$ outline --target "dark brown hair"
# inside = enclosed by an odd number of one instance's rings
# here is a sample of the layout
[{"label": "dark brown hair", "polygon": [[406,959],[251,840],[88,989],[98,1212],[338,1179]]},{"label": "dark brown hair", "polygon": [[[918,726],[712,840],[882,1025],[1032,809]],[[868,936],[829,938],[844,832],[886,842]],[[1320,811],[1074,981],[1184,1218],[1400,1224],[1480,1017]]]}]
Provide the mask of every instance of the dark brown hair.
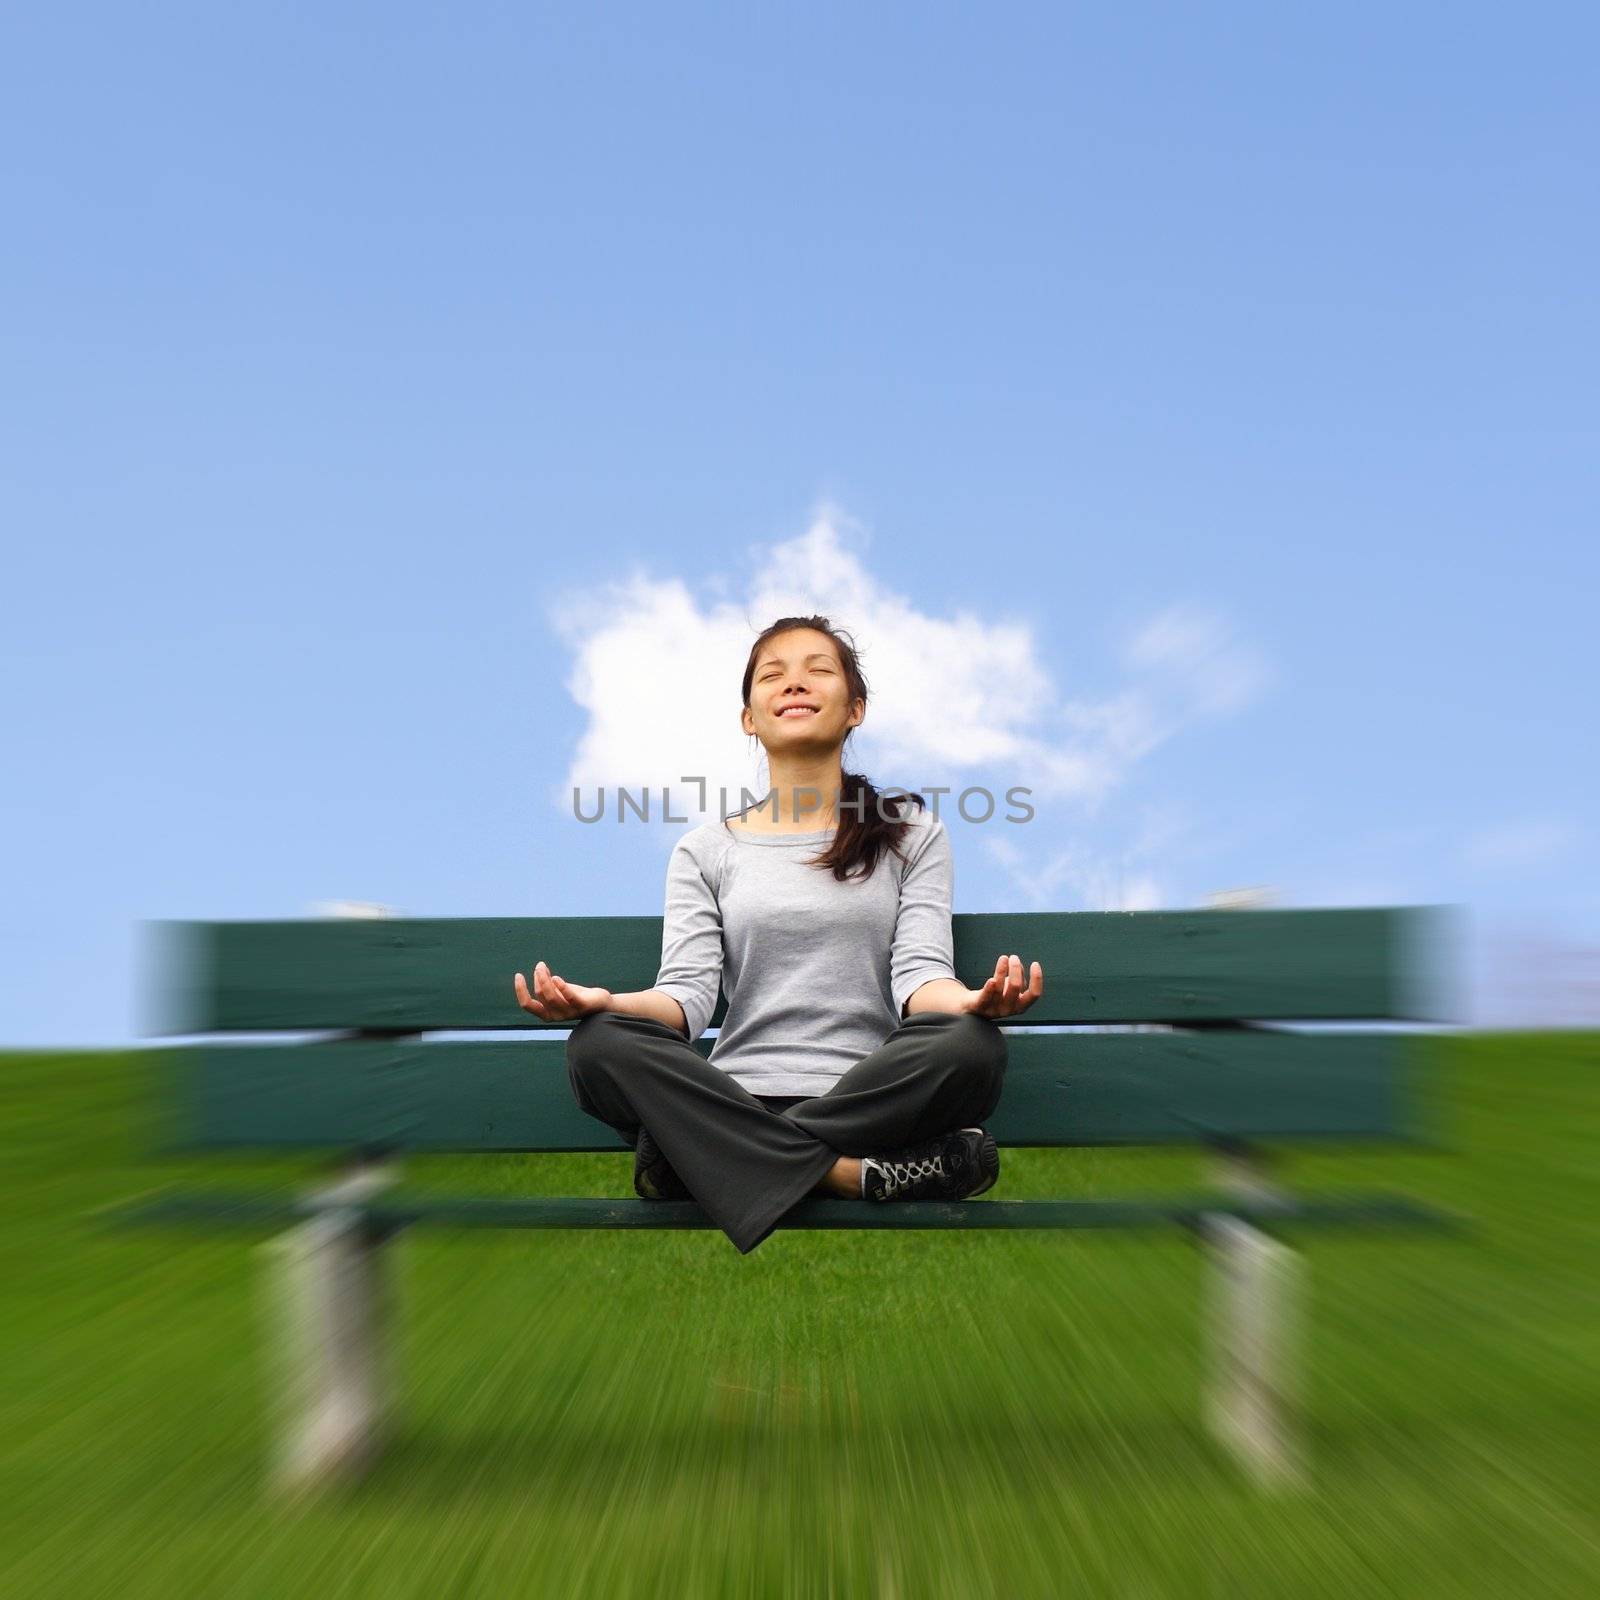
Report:
[{"label": "dark brown hair", "polygon": [[[922,795],[897,791],[884,796],[864,775],[843,769],[842,759],[839,824],[825,852],[805,864],[830,869],[837,880],[845,881],[858,866],[861,880],[870,878],[885,847],[904,857],[899,845],[910,824],[908,813],[911,802],[924,809],[927,803]],[[767,627],[753,643],[741,684],[742,703],[748,709],[756,665],[762,648],[773,636],[794,629],[812,629],[828,636],[836,647],[847,682],[847,706],[868,698],[868,686],[852,641],[823,615],[782,617]]]}]

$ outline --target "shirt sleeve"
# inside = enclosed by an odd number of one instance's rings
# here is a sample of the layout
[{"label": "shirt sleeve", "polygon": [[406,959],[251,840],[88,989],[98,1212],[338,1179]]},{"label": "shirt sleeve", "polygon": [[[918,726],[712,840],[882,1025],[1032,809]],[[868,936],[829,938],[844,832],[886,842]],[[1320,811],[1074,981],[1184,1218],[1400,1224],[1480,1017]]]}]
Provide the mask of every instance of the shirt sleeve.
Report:
[{"label": "shirt sleeve", "polygon": [[931,819],[918,852],[905,867],[890,955],[890,984],[897,1018],[903,1018],[906,1000],[920,986],[932,979],[956,977],[953,965],[953,858],[947,831],[942,820]]},{"label": "shirt sleeve", "polygon": [[683,839],[675,845],[668,862],[665,887],[661,961],[654,987],[676,999],[684,1011],[689,1042],[696,1040],[709,1024],[719,993],[723,962],[721,909],[696,857]]}]

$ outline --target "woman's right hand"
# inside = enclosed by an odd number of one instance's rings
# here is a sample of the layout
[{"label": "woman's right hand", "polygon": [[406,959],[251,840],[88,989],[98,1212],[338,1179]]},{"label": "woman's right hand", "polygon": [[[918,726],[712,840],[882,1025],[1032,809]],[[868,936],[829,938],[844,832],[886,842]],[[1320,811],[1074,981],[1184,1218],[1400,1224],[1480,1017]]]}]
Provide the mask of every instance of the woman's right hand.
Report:
[{"label": "woman's right hand", "polygon": [[565,1022],[608,1009],[612,996],[611,991],[602,987],[591,987],[570,983],[551,973],[542,959],[533,968],[534,991],[531,995],[523,974],[518,971],[514,977],[514,989],[519,1006],[547,1022]]}]

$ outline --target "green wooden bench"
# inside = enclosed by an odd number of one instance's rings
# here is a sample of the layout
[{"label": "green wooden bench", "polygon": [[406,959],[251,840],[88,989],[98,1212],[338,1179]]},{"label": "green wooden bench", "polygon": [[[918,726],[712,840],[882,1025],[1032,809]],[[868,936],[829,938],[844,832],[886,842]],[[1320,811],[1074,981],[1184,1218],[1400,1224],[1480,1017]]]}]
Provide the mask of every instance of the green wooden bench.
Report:
[{"label": "green wooden bench", "polygon": [[[650,988],[659,969],[660,917],[151,923],[159,1011],[150,1030],[160,1035],[332,1033],[288,1042],[190,1042],[156,1051],[164,1098],[163,1152],[323,1151],[338,1163],[326,1183],[306,1194],[157,1193],[120,1208],[119,1221],[293,1225],[275,1241],[288,1417],[275,1476],[299,1485],[370,1461],[392,1413],[386,1244],[407,1227],[714,1228],[697,1203],[638,1201],[619,1162],[620,1198],[501,1197],[405,1192],[395,1165],[407,1152],[605,1152],[627,1147],[574,1103],[565,1066],[565,1028],[544,1029],[515,1003],[510,975],[543,957],[554,971],[624,991]],[[1187,1228],[1215,1260],[1209,1421],[1262,1478],[1294,1478],[1301,1469],[1292,1414],[1297,1260],[1281,1236],[1298,1225],[1440,1226],[1452,1221],[1399,1195],[1291,1193],[1267,1159],[1285,1144],[1432,1143],[1419,1093],[1424,1055],[1415,1034],[1355,1029],[1296,1031],[1270,1025],[1285,1021],[1441,1020],[1430,973],[1442,935],[1442,908],[971,914],[954,917],[955,970],[975,987],[1002,948],[1043,963],[1046,993],[1010,1031],[1006,1090],[989,1124],[1002,1147],[1205,1146],[1216,1156],[1215,1182],[1196,1194],[1012,1201],[1004,1183],[979,1201],[876,1205],[816,1196],[796,1205],[779,1229]],[[553,1031],[552,1039],[428,1040],[429,1032]],[[1123,1031],[1035,1031],[1055,1024],[1157,1024]]]}]

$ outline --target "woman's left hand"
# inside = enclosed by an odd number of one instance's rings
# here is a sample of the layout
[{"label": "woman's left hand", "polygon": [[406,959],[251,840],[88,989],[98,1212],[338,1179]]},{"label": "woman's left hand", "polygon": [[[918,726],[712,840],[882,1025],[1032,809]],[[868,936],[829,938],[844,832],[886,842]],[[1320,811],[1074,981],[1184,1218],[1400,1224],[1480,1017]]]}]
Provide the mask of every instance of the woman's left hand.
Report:
[{"label": "woman's left hand", "polygon": [[961,1010],[992,1018],[1007,1017],[1022,1013],[1043,994],[1043,972],[1039,961],[1031,962],[1029,982],[1024,986],[1022,964],[1018,954],[999,956],[994,972],[980,989],[971,991]]}]

